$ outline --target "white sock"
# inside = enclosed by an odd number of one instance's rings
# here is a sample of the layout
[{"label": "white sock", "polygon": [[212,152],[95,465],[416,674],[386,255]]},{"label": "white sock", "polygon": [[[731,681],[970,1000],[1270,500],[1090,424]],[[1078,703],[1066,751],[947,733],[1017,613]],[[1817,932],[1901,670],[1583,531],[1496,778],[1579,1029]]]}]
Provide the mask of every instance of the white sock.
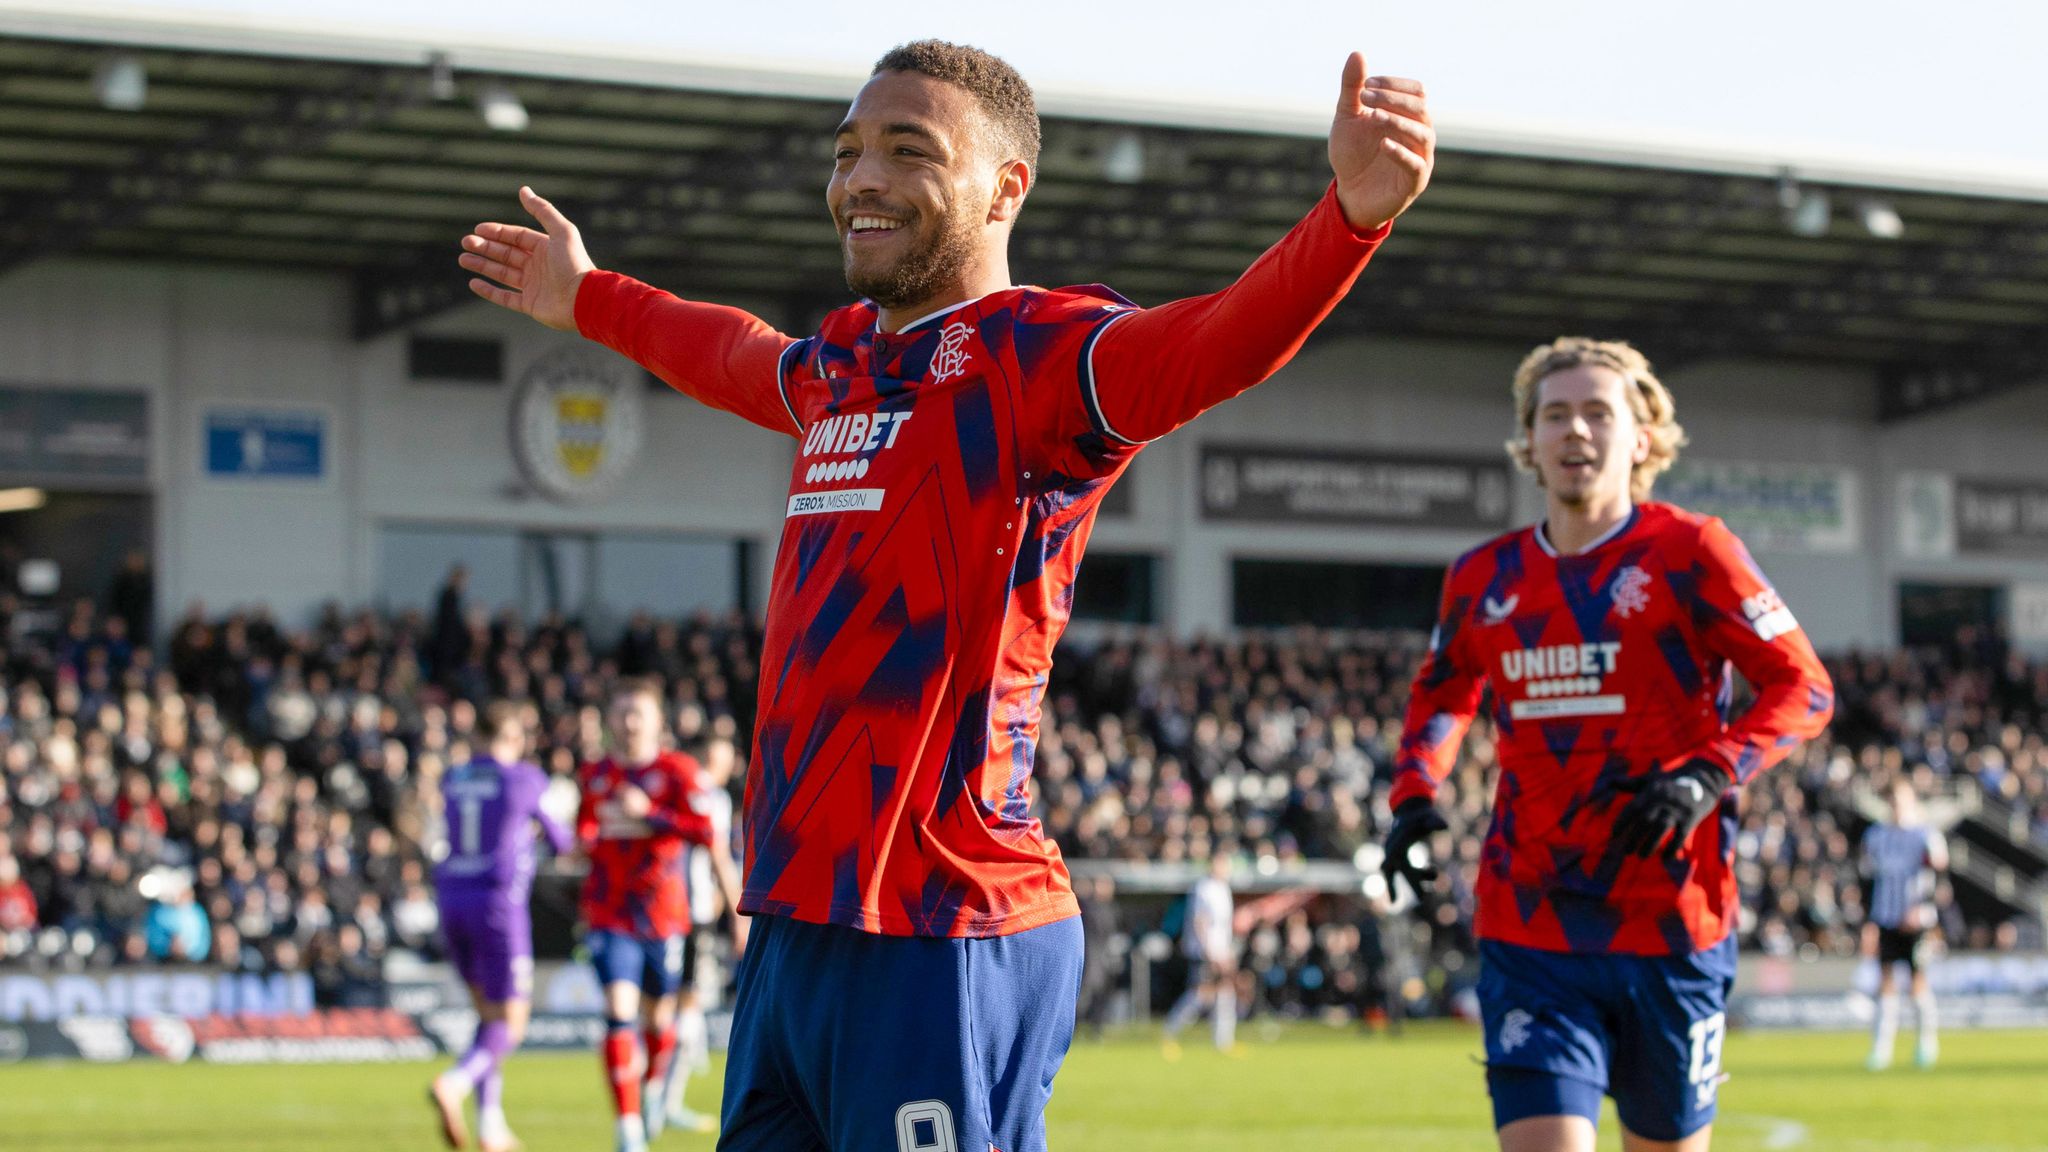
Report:
[{"label": "white sock", "polygon": [[686,1084],[690,1076],[708,1066],[708,1026],[703,1008],[693,1005],[680,1008],[677,1024],[677,1048],[671,1064],[666,1091],[665,1104],[671,1112],[683,1108]]},{"label": "white sock", "polygon": [[1914,998],[1918,1030],[1918,1044],[1922,1050],[1931,1050],[1938,1042],[1938,1014],[1934,996],[1930,993]]},{"label": "white sock", "polygon": [[1200,985],[1196,984],[1189,987],[1175,1003],[1170,1011],[1164,1026],[1165,1035],[1170,1039],[1177,1037],[1180,1031],[1201,1012]]},{"label": "white sock", "polygon": [[1900,1010],[1899,999],[1896,995],[1888,996],[1878,996],[1874,1025],[1871,1054],[1873,1059],[1880,1061],[1889,1061],[1893,1048]]},{"label": "white sock", "polygon": [[1214,1010],[1213,1031],[1214,1042],[1217,1050],[1228,1050],[1233,1046],[1235,1029],[1237,1021],[1237,1007],[1234,986],[1226,982],[1218,992]]}]

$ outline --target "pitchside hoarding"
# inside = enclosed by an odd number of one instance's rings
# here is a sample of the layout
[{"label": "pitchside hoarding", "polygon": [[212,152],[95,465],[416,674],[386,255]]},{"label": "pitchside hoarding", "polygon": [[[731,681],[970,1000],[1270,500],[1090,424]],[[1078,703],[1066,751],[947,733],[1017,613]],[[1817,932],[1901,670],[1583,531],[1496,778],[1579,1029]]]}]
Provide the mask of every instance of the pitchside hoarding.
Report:
[{"label": "pitchside hoarding", "polygon": [[[1857,1030],[1870,1027],[1879,972],[1874,959],[1830,958],[1811,961],[1745,954],[1741,960],[1736,987],[1730,1001],[1730,1016],[1739,1027],[1820,1031]],[[1944,1027],[1975,1028],[2048,1027],[2048,953],[1960,953],[1934,961],[1927,969]]]}]

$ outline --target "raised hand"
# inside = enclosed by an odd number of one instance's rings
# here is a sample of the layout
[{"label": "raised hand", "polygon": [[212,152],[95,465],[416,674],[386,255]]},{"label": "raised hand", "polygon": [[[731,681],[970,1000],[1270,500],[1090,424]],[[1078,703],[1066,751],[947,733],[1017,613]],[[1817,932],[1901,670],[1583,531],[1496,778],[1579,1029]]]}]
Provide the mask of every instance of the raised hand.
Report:
[{"label": "raised hand", "polygon": [[1336,179],[1338,198],[1351,225],[1362,230],[1372,229],[1399,215],[1422,193],[1433,170],[1435,138],[1421,82],[1395,77],[1367,77],[1364,55],[1353,52],[1346,61],[1337,108],[1329,138],[1329,156]]},{"label": "raised hand", "polygon": [[481,277],[469,280],[470,289],[483,299],[529,316],[552,328],[575,332],[574,301],[583,275],[595,269],[575,225],[548,201],[523,185],[519,193],[521,204],[545,231],[501,223],[483,223],[463,239],[459,265]]}]

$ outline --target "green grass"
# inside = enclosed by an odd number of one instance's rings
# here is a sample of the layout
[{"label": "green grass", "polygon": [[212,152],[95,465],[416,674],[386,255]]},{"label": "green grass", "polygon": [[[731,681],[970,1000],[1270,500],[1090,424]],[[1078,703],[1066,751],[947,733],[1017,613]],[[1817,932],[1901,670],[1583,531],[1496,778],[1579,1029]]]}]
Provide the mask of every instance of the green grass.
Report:
[{"label": "green grass", "polygon": [[[1493,1147],[1474,1030],[1445,1025],[1415,1029],[1399,1042],[1302,1025],[1265,1040],[1251,1033],[1244,1057],[1232,1059],[1192,1043],[1180,1063],[1167,1063],[1150,1035],[1077,1044],[1060,1078],[1048,1121],[1054,1152],[1277,1152],[1340,1149],[1484,1149]],[[261,1067],[26,1064],[0,1068],[0,1149],[45,1152],[324,1152],[360,1149],[427,1152],[439,1146],[422,1090],[435,1065]],[[1731,1035],[1715,1149],[1873,1152],[2007,1152],[2048,1149],[2048,1032],[1950,1032],[1939,1068],[1871,1074],[1860,1068],[1865,1039],[1856,1035]],[[508,1071],[507,1110],[530,1152],[609,1148],[607,1101],[594,1055],[516,1056]],[[711,1148],[708,1136],[670,1134],[655,1146],[683,1152]],[[692,1104],[712,1107],[715,1079],[692,1084]],[[1611,1111],[1602,1124],[1602,1148],[1620,1147]]]}]

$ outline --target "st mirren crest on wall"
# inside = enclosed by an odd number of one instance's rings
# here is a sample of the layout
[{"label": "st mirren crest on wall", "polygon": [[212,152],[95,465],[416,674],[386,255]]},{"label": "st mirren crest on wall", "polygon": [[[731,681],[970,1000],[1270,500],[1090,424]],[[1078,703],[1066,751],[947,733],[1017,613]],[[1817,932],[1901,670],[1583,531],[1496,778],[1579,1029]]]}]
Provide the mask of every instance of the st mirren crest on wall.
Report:
[{"label": "st mirren crest on wall", "polygon": [[627,369],[622,362],[582,349],[568,349],[549,354],[533,364],[520,379],[513,393],[511,432],[513,455],[524,478],[540,493],[559,502],[576,502],[596,498],[611,488],[635,461],[644,436],[644,390],[638,374]]}]

